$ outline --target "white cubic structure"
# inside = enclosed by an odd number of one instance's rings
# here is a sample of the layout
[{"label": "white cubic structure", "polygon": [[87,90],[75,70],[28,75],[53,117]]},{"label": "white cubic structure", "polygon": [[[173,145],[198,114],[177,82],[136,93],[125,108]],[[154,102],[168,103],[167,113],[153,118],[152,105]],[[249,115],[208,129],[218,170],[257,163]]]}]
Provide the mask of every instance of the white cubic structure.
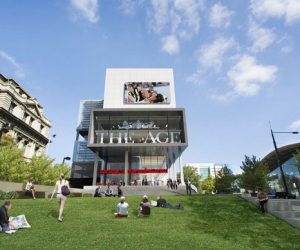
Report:
[{"label": "white cubic structure", "polygon": [[106,69],[106,75],[103,107],[91,110],[91,117],[88,134],[87,147],[95,153],[96,157],[90,183],[83,183],[86,185],[99,183],[104,184],[110,183],[115,184],[121,182],[127,185],[137,185],[143,183],[151,185],[158,185],[165,184],[168,179],[177,180],[176,172],[181,170],[181,179],[183,183],[183,175],[181,163],[181,155],[188,145],[185,117],[185,109],[176,107],[175,89],[172,69]]}]

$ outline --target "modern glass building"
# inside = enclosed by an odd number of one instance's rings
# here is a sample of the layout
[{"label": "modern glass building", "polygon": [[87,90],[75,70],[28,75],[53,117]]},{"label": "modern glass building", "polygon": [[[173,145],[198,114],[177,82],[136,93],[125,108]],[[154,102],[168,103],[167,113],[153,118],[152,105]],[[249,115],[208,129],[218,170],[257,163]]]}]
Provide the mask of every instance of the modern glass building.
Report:
[{"label": "modern glass building", "polygon": [[76,131],[76,139],[74,144],[72,170],[71,177],[71,181],[72,185],[77,187],[81,187],[85,185],[90,185],[92,181],[94,163],[96,156],[94,152],[90,150],[87,146],[88,135],[90,124],[90,118],[92,110],[97,109],[103,109],[103,100],[82,100],[80,102],[78,120]]},{"label": "modern glass building", "polygon": [[[174,81],[172,69],[107,69],[106,75],[104,99],[103,108],[94,106],[90,103],[85,102],[90,108],[85,109],[81,107],[80,116],[85,117],[85,123],[81,119],[78,126],[74,152],[74,161],[72,171],[72,181],[77,186],[102,184],[123,182],[127,185],[138,185],[145,181],[150,185],[156,185],[165,184],[168,178],[175,180],[177,172],[181,173],[181,179],[183,183],[183,174],[181,160],[181,155],[188,145],[185,117],[185,110],[176,106]],[[85,165],[82,160],[86,158],[90,161]],[[93,155],[95,156],[93,166],[91,160]],[[80,129],[81,123],[85,125],[83,130]],[[78,141],[79,134],[84,140]],[[80,151],[80,144],[85,148]],[[87,110],[84,116],[82,110]],[[86,116],[90,116],[89,123]]]},{"label": "modern glass building", "polygon": [[[297,161],[296,163],[295,155],[300,148],[300,143],[294,143],[296,144],[291,144],[278,148],[279,156],[289,191],[290,193],[295,194],[299,197],[300,191],[300,170],[297,166]],[[275,151],[272,151],[261,160],[268,166],[270,173],[269,172],[270,182],[270,188],[276,192],[280,192],[284,191],[283,181],[280,169],[278,165]]]},{"label": "modern glass building", "polygon": [[226,164],[207,163],[189,163],[185,165],[187,166],[195,169],[197,174],[198,174],[200,180],[204,180],[208,178],[210,176],[214,178],[215,178],[218,173],[218,172],[222,171]]}]

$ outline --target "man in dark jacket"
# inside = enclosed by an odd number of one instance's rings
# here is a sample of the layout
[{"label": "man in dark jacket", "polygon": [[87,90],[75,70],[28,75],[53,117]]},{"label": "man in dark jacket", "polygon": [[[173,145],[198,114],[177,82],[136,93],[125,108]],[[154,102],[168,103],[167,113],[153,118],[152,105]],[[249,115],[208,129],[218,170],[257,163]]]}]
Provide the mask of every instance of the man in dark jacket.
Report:
[{"label": "man in dark jacket", "polygon": [[10,210],[12,206],[11,202],[9,201],[5,201],[4,205],[0,207],[0,223],[1,229],[3,232],[10,231],[9,225],[9,221],[8,210]]},{"label": "man in dark jacket", "polygon": [[158,196],[157,199],[157,207],[167,208],[174,209],[184,209],[184,208],[180,203],[175,205],[175,206],[172,205],[165,200],[167,199],[164,199],[160,196]]}]

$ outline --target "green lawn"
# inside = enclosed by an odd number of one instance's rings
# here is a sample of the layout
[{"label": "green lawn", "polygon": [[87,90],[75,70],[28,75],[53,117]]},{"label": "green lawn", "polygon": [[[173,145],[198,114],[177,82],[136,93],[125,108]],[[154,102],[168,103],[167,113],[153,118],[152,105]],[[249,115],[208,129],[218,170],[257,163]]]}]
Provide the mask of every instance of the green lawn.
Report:
[{"label": "green lawn", "polygon": [[137,206],[141,197],[128,197],[127,201],[130,206],[130,217],[126,219],[116,219],[112,216],[118,198],[71,198],[67,201],[65,219],[64,223],[56,222],[56,201],[44,200],[14,200],[11,215],[25,214],[32,228],[20,230],[13,235],[0,234],[0,249],[58,249],[62,250],[71,249],[196,249],[300,249],[300,230],[294,228],[270,215],[261,215],[256,207],[235,196],[194,196],[190,198],[185,196],[171,196],[166,198],[170,203],[182,202],[185,206],[185,210],[175,210],[159,208],[153,208],[151,218],[137,218]]}]

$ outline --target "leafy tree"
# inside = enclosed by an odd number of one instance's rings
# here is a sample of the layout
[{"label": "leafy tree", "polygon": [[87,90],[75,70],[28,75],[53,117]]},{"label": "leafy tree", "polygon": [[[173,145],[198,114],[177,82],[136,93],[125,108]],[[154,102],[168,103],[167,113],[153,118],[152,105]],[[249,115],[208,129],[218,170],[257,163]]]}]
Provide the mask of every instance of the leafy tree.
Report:
[{"label": "leafy tree", "polygon": [[241,180],[241,184],[244,188],[252,191],[254,193],[257,187],[264,189],[268,188],[268,167],[264,164],[258,159],[254,156],[250,157],[246,155],[245,154],[245,159],[242,163],[241,170],[242,168],[243,172],[240,179]]},{"label": "leafy tree", "polygon": [[14,139],[10,136],[8,135],[3,135],[1,138],[0,142],[0,146],[2,146],[15,145]]},{"label": "leafy tree", "polygon": [[55,164],[53,168],[54,179],[57,180],[57,179],[62,172],[67,180],[68,178],[69,180],[71,173],[71,168],[66,164]]},{"label": "leafy tree", "polygon": [[8,136],[2,136],[0,144],[0,180],[7,181],[16,181],[18,182],[23,181],[26,168],[26,163],[23,158],[23,151],[18,148],[14,143],[12,138]]},{"label": "leafy tree", "polygon": [[208,176],[205,180],[201,181],[200,186],[200,188],[201,190],[210,192],[214,191],[216,186],[215,184],[216,184],[215,180],[212,176]]},{"label": "leafy tree", "polygon": [[[196,169],[192,167],[188,166],[184,166],[183,168],[183,172],[185,181],[187,181],[189,178],[193,185],[196,185],[194,186],[199,187],[199,183],[200,183],[199,181],[200,177],[196,171]],[[180,173],[177,174],[177,179],[180,179]]]},{"label": "leafy tree", "polygon": [[231,170],[226,166],[224,166],[224,168],[220,171],[218,172],[216,180],[216,188],[218,193],[231,193],[234,180],[235,180],[234,176]]},{"label": "leafy tree", "polygon": [[34,156],[28,166],[27,175],[27,179],[31,178],[32,182],[38,184],[51,185],[55,184],[53,182],[54,177],[53,173],[52,166],[54,160],[46,156],[40,156],[38,157]]},{"label": "leafy tree", "polygon": [[25,162],[23,155],[23,150],[19,149],[10,136],[2,136],[0,143],[0,180],[6,181],[17,182],[24,182],[30,178],[35,184],[54,185],[60,174],[60,173],[64,173],[66,178],[69,178],[71,170],[69,166],[65,164],[54,164],[54,160],[44,155],[38,157],[34,156],[30,162]]}]

